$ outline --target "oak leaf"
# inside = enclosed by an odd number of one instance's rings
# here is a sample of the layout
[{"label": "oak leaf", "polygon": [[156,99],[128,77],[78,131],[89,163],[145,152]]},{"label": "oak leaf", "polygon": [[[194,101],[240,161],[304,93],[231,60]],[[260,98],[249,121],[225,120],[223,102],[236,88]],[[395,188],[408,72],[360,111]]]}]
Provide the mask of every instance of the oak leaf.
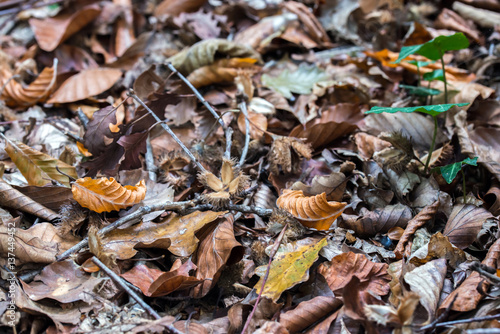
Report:
[{"label": "oak leaf", "polygon": [[29,185],[38,186],[42,186],[51,183],[52,180],[56,181],[66,186],[69,186],[69,181],[68,177],[60,173],[56,168],[57,168],[66,174],[74,178],[78,178],[75,167],[68,165],[61,161],[53,158],[46,154],[36,150],[22,143],[16,143],[6,140],[5,150],[9,155],[11,159],[16,165],[16,166],[26,179]]},{"label": "oak leaf", "polygon": [[305,196],[301,190],[293,190],[285,189],[283,193],[277,200],[277,206],[289,212],[301,222],[305,227],[314,228],[318,230],[328,230],[332,224],[342,213],[347,204],[347,203],[342,202],[327,201],[326,192],[315,196]]},{"label": "oak leaf", "polygon": [[93,179],[89,177],[76,180],[72,185],[73,198],[82,206],[99,213],[104,212],[117,211],[134,205],[141,202],[144,198],[146,193],[146,186],[144,180],[142,180],[134,186],[121,186],[114,178],[106,179],[108,178]]}]

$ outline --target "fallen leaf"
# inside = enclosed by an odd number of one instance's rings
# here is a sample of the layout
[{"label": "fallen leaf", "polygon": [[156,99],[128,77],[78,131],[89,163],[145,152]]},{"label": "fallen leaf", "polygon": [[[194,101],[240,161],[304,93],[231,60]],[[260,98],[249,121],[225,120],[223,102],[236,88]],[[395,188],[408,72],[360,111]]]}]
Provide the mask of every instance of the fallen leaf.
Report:
[{"label": "fallen leaf", "polygon": [[245,69],[253,68],[258,59],[251,58],[231,58],[229,59],[223,59],[215,60],[212,64],[200,67],[195,70],[188,75],[187,79],[197,88],[217,83],[232,82],[237,76],[240,69]]},{"label": "fallen leaf", "polygon": [[66,80],[51,96],[47,103],[66,103],[73,102],[89,98],[102,93],[111,88],[122,76],[122,70],[111,68],[97,68],[95,69],[87,69],[82,71]]},{"label": "fallen leaf", "polygon": [[199,9],[207,0],[164,0],[156,6],[155,5],[154,16],[159,17],[166,15],[176,16],[182,13],[187,12],[193,12]]},{"label": "fallen leaf", "polygon": [[[259,113],[248,111],[248,117],[250,122],[249,126],[251,139],[255,139],[258,140],[263,137],[264,133],[263,131],[267,131],[268,123],[266,116]],[[239,116],[237,121],[239,130],[244,134],[246,134],[245,117],[242,111]]]},{"label": "fallen leaf", "polygon": [[325,316],[333,312],[341,306],[342,302],[338,299],[334,297],[318,296],[310,300],[299,303],[295,309],[286,312],[280,315],[280,323],[286,327],[289,332],[300,332]]},{"label": "fallen leaf", "polygon": [[300,221],[302,225],[319,230],[328,230],[332,224],[342,213],[347,204],[333,201],[327,201],[326,197],[326,193],[314,196],[305,196],[301,190],[293,190],[285,189],[277,201],[277,206],[289,212]]},{"label": "fallen leaf", "polygon": [[95,180],[89,177],[76,180],[72,185],[73,197],[80,205],[98,213],[116,211],[129,207],[141,202],[144,198],[146,193],[146,186],[144,180],[138,183],[134,186],[122,186],[113,178],[101,178]]},{"label": "fallen leaf", "polygon": [[482,208],[473,205],[459,204],[454,207],[442,234],[448,237],[451,243],[462,249],[466,248],[472,244],[476,239],[477,235],[485,221],[493,217],[490,212]]},{"label": "fallen leaf", "polygon": [[[299,283],[306,281],[309,277],[309,269],[317,259],[319,255],[319,251],[327,244],[326,238],[321,239],[320,241],[310,238],[293,243],[281,246],[275,256],[271,264],[269,275],[265,284],[262,296],[267,297],[276,302],[284,291],[291,288]],[[267,270],[267,265],[256,267],[255,274],[261,277],[254,287],[260,293],[263,282],[264,276]]]}]

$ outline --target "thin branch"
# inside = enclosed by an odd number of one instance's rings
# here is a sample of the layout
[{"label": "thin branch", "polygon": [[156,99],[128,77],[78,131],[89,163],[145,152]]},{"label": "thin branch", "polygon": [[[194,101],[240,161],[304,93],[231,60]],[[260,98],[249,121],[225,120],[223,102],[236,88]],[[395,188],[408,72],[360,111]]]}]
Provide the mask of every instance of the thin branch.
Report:
[{"label": "thin branch", "polygon": [[258,215],[262,217],[271,217],[273,210],[271,209],[267,209],[260,207],[244,205],[232,204],[224,204],[216,206],[209,204],[201,204],[187,209],[185,213],[197,211],[220,210],[230,210],[239,212],[244,213],[252,213]]},{"label": "thin branch", "polygon": [[[142,216],[151,212],[163,210],[170,211],[178,211],[185,210],[189,207],[193,205],[193,201],[188,201],[184,202],[171,202],[159,204],[148,206],[144,206],[140,208],[136,211],[115,221],[115,222],[105,227],[98,231],[99,235],[102,236],[109,232],[126,223],[134,221],[139,220]],[[56,258],[56,261],[60,261],[66,259],[71,255],[75,253],[88,246],[88,236],[81,241],[77,244],[66,251]]]},{"label": "thin branch", "polygon": [[238,165],[241,166],[244,164],[248,151],[249,144],[250,140],[250,127],[247,109],[246,103],[244,99],[238,104],[238,105],[245,118],[245,142],[241,155],[240,160]]},{"label": "thin branch", "polygon": [[489,271],[489,267],[478,262],[475,262],[471,263],[470,268],[471,269],[478,272],[481,275],[487,278],[494,284],[498,286],[500,285],[500,277],[490,272],[491,271],[496,271],[496,270],[492,268]]},{"label": "thin branch", "polygon": [[288,222],[283,228],[276,240],[269,256],[269,260],[264,278],[262,284],[261,289],[253,308],[252,311],[248,317],[244,327],[241,334],[245,334],[248,328],[256,310],[260,301],[266,283],[269,275],[271,264],[284,236],[286,230],[288,226]]},{"label": "thin branch", "polygon": [[130,91],[126,94],[131,97],[139,103],[143,107],[148,111],[150,115],[154,117],[155,120],[160,123],[164,130],[172,136],[172,137],[179,145],[195,164],[201,172],[207,173],[205,168],[200,164],[192,153],[184,144],[175,134],[167,124],[163,122],[133,91]]},{"label": "thin branch", "polygon": [[[436,324],[435,327],[442,327],[451,326],[459,324],[463,324],[467,323],[478,322],[493,320],[500,319],[500,314],[495,314],[497,315],[486,316],[467,319],[456,320],[452,321],[444,322]],[[422,327],[421,330],[425,330],[428,329],[429,325]]]},{"label": "thin branch", "polygon": [[232,137],[233,131],[231,127],[228,127],[226,131],[225,130],[226,140],[226,147],[224,155],[224,157],[226,160],[230,160],[231,159],[231,155]]},{"label": "thin branch", "polygon": [[[141,299],[139,295],[129,287],[125,283],[122,278],[110,269],[96,257],[94,255],[91,260],[103,271],[120,287],[126,292],[145,310],[156,320],[161,319],[161,316],[146,303]],[[172,331],[174,333],[181,333],[175,328],[171,326],[167,326],[168,330]]]}]

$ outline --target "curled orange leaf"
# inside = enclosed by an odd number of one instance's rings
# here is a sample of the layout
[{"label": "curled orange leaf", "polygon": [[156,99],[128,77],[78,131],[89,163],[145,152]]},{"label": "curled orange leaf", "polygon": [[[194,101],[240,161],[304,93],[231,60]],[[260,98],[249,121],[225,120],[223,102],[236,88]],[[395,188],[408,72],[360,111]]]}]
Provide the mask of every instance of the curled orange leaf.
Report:
[{"label": "curled orange leaf", "polygon": [[331,201],[327,201],[326,192],[315,196],[305,196],[301,190],[293,190],[285,189],[283,193],[277,200],[277,206],[289,212],[301,222],[305,227],[314,228],[318,230],[328,230],[333,222],[341,215],[347,203]]},{"label": "curled orange leaf", "polygon": [[99,213],[104,212],[117,211],[121,209],[129,207],[140,202],[144,199],[146,192],[146,186],[144,180],[142,180],[134,186],[122,186],[113,178],[108,179],[106,178],[94,179],[88,177],[74,181],[72,187],[73,198],[82,206]]}]

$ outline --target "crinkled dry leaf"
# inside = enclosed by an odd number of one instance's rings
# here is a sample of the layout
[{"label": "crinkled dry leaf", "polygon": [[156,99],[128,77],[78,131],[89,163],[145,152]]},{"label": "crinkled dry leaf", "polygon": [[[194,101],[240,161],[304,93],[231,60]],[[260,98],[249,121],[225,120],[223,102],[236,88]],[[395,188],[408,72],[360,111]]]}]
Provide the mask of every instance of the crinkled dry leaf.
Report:
[{"label": "crinkled dry leaf", "polygon": [[[48,221],[51,221],[60,217],[57,213],[48,208],[12,187],[2,179],[0,177],[0,205],[3,207],[7,207],[22,211],[36,216]],[[43,191],[44,187],[40,187]],[[47,196],[47,193],[44,194]],[[48,196],[50,197],[50,193]]]},{"label": "crinkled dry leaf", "polygon": [[44,102],[49,96],[55,88],[57,72],[57,61],[54,61],[54,66],[49,68],[45,67],[35,80],[28,85],[24,85],[14,80],[10,80],[7,84],[7,81],[14,75],[5,68],[0,70],[0,84],[3,88],[1,96],[5,101],[8,106],[19,106],[28,107],[40,102]]},{"label": "crinkled dry leaf", "polygon": [[477,235],[483,224],[488,219],[493,218],[493,215],[488,211],[483,208],[465,204],[459,204],[454,207],[446,225],[444,229],[443,234],[448,237],[451,243],[462,249],[466,248],[472,244],[476,239]]},{"label": "crinkled dry leaf", "polygon": [[39,46],[43,50],[48,52],[52,51],[65,40],[75,33],[79,31],[98,16],[102,10],[100,8],[96,3],[82,8],[73,13],[69,12],[62,13],[52,18],[39,19],[33,18],[29,20],[29,22],[32,28]]},{"label": "crinkled dry leaf", "polygon": [[50,103],[67,103],[81,100],[103,93],[112,87],[122,76],[122,70],[111,68],[97,68],[95,69],[86,69],[68,79],[55,91],[47,102]]},{"label": "crinkled dry leaf", "polygon": [[368,260],[366,256],[362,254],[356,254],[352,252],[348,252],[335,256],[331,261],[322,263],[318,268],[318,272],[324,276],[331,290],[335,293],[340,292],[350,281],[352,277],[356,276],[363,282],[367,282],[369,290],[380,296],[386,295],[389,291],[388,281],[390,281],[390,277],[387,271],[388,265],[384,263],[376,263]]},{"label": "crinkled dry leaf", "polygon": [[192,296],[196,298],[200,298],[206,295],[216,284],[223,268],[227,265],[230,265],[240,261],[243,256],[244,251],[243,247],[235,238],[233,228],[233,219],[232,215],[228,215],[217,220],[216,222],[206,226],[197,236],[201,241],[196,254],[196,263],[198,268],[195,277],[200,280],[203,280],[203,283],[193,288],[192,292]]},{"label": "crinkled dry leaf", "polygon": [[394,252],[399,259],[403,257],[404,250],[407,243],[416,231],[416,230],[424,225],[429,221],[434,218],[435,213],[436,214],[440,204],[439,199],[437,201],[423,209],[413,218],[409,222],[394,251]]},{"label": "crinkled dry leaf", "polygon": [[253,58],[260,62],[260,55],[255,51],[247,46],[226,40],[220,39],[211,39],[196,43],[189,48],[182,51],[168,59],[178,71],[186,75],[191,73],[201,67],[210,65],[214,63],[216,54],[226,57],[239,58]]},{"label": "crinkled dry leaf", "polygon": [[66,186],[69,186],[69,178],[57,171],[56,167],[64,173],[76,179],[79,176],[77,176],[75,167],[68,165],[61,161],[53,158],[48,155],[38,151],[22,143],[15,143],[8,140],[6,142],[5,150],[9,155],[16,166],[27,180],[29,185],[42,186],[51,183],[52,180],[56,181]]},{"label": "crinkled dry leaf", "polygon": [[[309,269],[318,258],[319,252],[327,243],[326,237],[320,240],[320,241],[310,238],[290,244],[281,246],[275,256],[271,264],[269,275],[263,290],[262,296],[270,298],[276,302],[284,291],[291,288],[299,283],[306,281],[309,277]],[[259,281],[254,287],[257,291],[261,291],[263,279],[267,270],[267,265],[259,266],[254,273],[261,277]]]},{"label": "crinkled dry leaf", "polygon": [[141,181],[134,186],[122,186],[113,178],[108,179],[106,178],[94,179],[88,177],[76,180],[72,185],[73,198],[82,206],[99,213],[104,212],[117,211],[134,205],[141,202],[144,198],[146,193],[146,186],[144,180]]},{"label": "crinkled dry leaf", "polygon": [[295,309],[286,312],[280,315],[280,323],[286,327],[289,332],[300,332],[325,316],[331,313],[340,307],[342,303],[338,298],[322,296],[317,296],[310,300],[299,303]]},{"label": "crinkled dry leaf", "polygon": [[314,228],[318,230],[328,230],[332,224],[342,213],[347,204],[342,202],[327,201],[326,193],[314,196],[305,196],[301,190],[293,190],[285,189],[277,201],[277,206],[289,212],[301,222],[305,227]]}]

